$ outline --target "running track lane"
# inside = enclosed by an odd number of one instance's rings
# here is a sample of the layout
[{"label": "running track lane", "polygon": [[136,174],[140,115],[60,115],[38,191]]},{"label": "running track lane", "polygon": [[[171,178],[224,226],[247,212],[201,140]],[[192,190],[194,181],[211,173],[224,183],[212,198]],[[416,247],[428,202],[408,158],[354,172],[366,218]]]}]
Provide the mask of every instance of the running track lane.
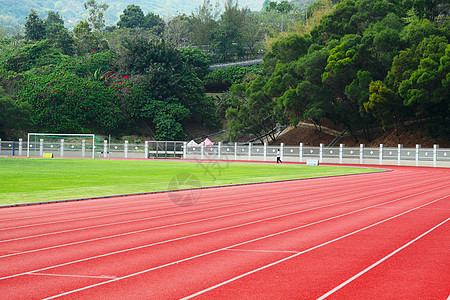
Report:
[{"label": "running track lane", "polygon": [[146,196],[4,209],[0,211],[0,264],[0,299],[85,298],[156,298],[160,299],[195,298],[291,298],[314,299],[318,298],[343,299],[355,298],[374,299],[446,299],[450,293],[449,260],[450,174],[448,169],[394,167],[392,172],[203,190],[202,199],[197,205],[181,208],[172,206],[165,194]]}]

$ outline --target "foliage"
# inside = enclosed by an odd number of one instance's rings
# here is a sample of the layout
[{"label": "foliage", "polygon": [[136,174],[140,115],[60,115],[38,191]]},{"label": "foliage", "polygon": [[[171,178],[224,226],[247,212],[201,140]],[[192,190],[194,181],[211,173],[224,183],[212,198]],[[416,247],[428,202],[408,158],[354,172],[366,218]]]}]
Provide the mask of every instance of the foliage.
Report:
[{"label": "foliage", "polygon": [[222,92],[228,90],[231,86],[233,84],[241,83],[245,80],[250,79],[260,73],[262,72],[261,67],[256,65],[256,66],[245,67],[235,66],[231,66],[224,69],[219,69],[212,71],[205,77],[204,81],[205,87],[208,92]]}]

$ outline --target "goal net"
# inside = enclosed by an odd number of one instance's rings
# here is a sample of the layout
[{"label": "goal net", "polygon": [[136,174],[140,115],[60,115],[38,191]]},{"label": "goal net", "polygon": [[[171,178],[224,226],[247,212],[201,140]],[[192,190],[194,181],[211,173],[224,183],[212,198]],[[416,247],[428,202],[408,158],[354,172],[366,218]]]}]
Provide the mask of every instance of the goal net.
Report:
[{"label": "goal net", "polygon": [[72,157],[77,158],[95,158],[96,149],[100,149],[95,134],[64,134],[42,133],[28,133],[27,153],[27,157],[63,157],[68,158]]}]

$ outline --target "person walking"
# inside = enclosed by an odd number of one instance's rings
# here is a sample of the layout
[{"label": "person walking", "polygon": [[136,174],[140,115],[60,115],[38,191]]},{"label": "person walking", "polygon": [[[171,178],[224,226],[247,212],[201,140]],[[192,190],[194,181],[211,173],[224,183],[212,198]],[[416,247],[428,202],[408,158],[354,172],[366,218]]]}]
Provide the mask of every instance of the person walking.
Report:
[{"label": "person walking", "polygon": [[277,164],[280,163],[282,163],[281,158],[281,154],[279,148],[277,151]]}]

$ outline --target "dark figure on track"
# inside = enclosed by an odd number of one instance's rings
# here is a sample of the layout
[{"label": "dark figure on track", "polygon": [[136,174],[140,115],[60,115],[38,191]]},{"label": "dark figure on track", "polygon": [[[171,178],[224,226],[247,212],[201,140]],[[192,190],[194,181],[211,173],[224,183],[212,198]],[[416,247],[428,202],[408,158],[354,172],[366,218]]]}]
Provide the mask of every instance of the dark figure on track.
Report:
[{"label": "dark figure on track", "polygon": [[281,154],[279,148],[277,151],[277,164],[280,163],[282,163],[281,158]]}]

